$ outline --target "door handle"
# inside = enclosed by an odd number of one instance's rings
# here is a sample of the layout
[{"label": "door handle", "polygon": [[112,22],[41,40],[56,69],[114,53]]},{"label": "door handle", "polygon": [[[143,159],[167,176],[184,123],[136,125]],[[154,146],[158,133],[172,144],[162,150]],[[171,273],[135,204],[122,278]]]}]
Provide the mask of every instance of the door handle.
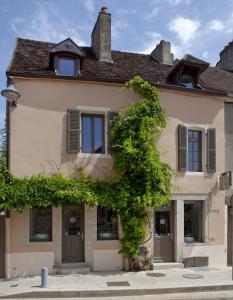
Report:
[{"label": "door handle", "polygon": [[81,239],[84,239],[84,234],[82,232],[81,237]]}]

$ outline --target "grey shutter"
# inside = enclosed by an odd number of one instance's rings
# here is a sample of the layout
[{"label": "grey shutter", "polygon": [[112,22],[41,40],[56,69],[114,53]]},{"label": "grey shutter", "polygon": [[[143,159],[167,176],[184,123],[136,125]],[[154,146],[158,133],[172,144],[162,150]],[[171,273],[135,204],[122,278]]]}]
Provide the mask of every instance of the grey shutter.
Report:
[{"label": "grey shutter", "polygon": [[178,125],[178,170],[182,172],[188,171],[187,170],[187,130],[186,126],[182,125]]},{"label": "grey shutter", "polygon": [[212,173],[216,172],[216,129],[214,128],[210,128],[212,129],[207,129],[207,172]]},{"label": "grey shutter", "polygon": [[80,111],[76,109],[69,109],[67,113],[67,122],[68,120],[67,129],[67,151],[70,153],[76,153],[80,151]]},{"label": "grey shutter", "polygon": [[107,138],[108,152],[109,154],[113,153],[113,148],[111,146],[111,132],[113,125],[114,118],[117,116],[117,112],[115,112],[109,111],[107,115],[108,122],[107,133]]}]

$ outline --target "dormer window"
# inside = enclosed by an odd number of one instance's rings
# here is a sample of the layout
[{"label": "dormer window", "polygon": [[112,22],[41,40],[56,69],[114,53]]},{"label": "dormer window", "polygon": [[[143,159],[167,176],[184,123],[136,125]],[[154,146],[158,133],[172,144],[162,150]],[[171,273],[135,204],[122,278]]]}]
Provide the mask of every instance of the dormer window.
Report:
[{"label": "dormer window", "polygon": [[195,79],[189,74],[182,74],[181,77],[180,82],[182,86],[189,88],[196,88],[196,86]]},{"label": "dormer window", "polygon": [[80,60],[67,57],[58,57],[56,72],[57,72],[57,75],[66,76],[75,76],[79,75],[80,71]]},{"label": "dormer window", "polygon": [[203,71],[207,68],[208,68],[209,64],[206,62],[187,54],[180,60],[172,70],[168,76],[167,79],[169,82],[175,85],[180,86],[191,89],[198,88],[200,88],[199,81],[200,76]]},{"label": "dormer window", "polygon": [[76,44],[69,38],[65,40],[54,46],[50,49],[50,68],[53,69],[54,73],[59,76],[67,76],[76,77],[80,76],[81,72],[81,69],[84,58],[86,56],[85,51]]}]

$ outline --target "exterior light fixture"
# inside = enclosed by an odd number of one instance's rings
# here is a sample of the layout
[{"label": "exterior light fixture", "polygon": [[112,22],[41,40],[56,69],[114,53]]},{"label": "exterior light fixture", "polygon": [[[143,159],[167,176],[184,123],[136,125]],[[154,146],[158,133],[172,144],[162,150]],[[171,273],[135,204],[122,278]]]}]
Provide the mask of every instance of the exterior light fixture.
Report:
[{"label": "exterior light fixture", "polygon": [[16,108],[16,104],[18,99],[21,95],[17,89],[16,90],[12,81],[11,81],[7,87],[8,88],[6,88],[1,91],[1,95],[6,98],[6,101],[12,105],[10,106],[15,106]]}]

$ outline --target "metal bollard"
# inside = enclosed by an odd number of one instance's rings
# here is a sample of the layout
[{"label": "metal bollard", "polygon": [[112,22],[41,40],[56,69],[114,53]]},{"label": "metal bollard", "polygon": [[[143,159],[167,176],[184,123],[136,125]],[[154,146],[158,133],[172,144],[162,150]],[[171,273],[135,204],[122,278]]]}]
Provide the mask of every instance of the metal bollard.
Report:
[{"label": "metal bollard", "polygon": [[41,288],[48,288],[48,269],[47,267],[43,267],[41,270]]}]

